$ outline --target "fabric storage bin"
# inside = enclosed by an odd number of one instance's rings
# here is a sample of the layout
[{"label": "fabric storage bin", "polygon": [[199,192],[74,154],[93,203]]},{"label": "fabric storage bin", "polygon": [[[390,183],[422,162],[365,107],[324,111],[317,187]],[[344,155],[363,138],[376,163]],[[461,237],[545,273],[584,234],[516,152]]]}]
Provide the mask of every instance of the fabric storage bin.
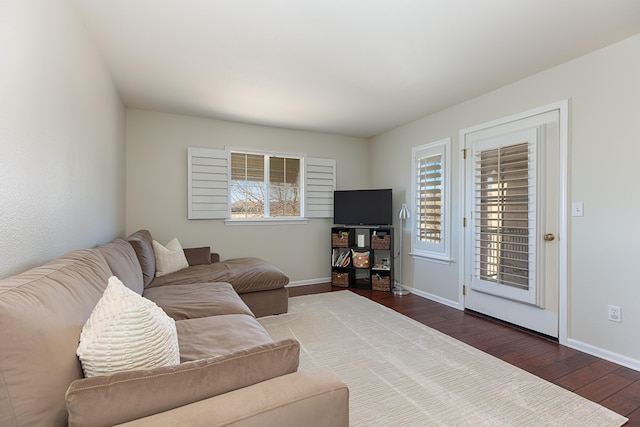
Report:
[{"label": "fabric storage bin", "polygon": [[370,252],[368,251],[360,251],[352,250],[352,263],[355,268],[369,268]]}]

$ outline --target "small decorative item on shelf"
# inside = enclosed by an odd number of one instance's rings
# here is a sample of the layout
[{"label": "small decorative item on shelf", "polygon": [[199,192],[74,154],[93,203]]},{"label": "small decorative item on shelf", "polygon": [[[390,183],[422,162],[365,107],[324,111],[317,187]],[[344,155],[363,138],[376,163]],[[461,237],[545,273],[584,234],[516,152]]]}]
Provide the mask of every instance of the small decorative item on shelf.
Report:
[{"label": "small decorative item on shelf", "polygon": [[332,285],[334,286],[345,287],[349,287],[349,274],[347,273],[337,272],[333,272],[332,275]]},{"label": "small decorative item on shelf", "polygon": [[360,251],[352,250],[352,260],[354,268],[368,268],[369,264],[370,252],[368,251]]},{"label": "small decorative item on shelf", "polygon": [[338,232],[332,233],[332,246],[335,247],[349,247],[349,232],[347,231],[342,231]]},{"label": "small decorative item on shelf", "polygon": [[372,270],[379,270],[390,271],[389,259],[385,257],[380,259],[376,258],[375,263],[372,268],[374,269]]},{"label": "small decorative item on shelf", "polygon": [[390,289],[390,277],[388,276],[383,276],[379,274],[373,274],[372,277],[372,288],[373,290],[384,291],[389,291]]}]

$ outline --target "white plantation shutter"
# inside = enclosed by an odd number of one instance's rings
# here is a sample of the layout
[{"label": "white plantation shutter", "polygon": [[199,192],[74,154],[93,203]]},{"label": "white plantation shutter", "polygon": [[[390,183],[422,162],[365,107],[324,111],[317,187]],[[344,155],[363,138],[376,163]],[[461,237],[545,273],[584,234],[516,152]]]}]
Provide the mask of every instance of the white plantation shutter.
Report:
[{"label": "white plantation shutter", "polygon": [[441,234],[442,226],[442,191],[443,181],[442,177],[443,161],[443,154],[439,154],[432,156],[422,157],[417,160],[417,181],[418,185],[417,198],[418,213],[417,218],[417,230],[418,234],[417,238],[421,241],[433,243],[440,243],[442,238]]},{"label": "white plantation shutter", "polygon": [[537,167],[537,129],[529,129],[499,138],[474,142],[473,168],[474,196],[473,226],[472,231],[474,237],[472,286],[476,289],[491,292],[492,287],[499,286],[510,298],[531,303],[537,303],[536,280]]},{"label": "white plantation shutter", "polygon": [[306,158],[306,207],[305,216],[309,218],[329,218],[333,217],[333,193],[336,188],[336,159]]},{"label": "white plantation shutter", "polygon": [[449,184],[450,171],[449,164],[450,138],[413,148],[413,214],[411,218],[412,222],[412,252],[416,255],[448,261],[450,257],[450,240],[448,226],[449,208]]},{"label": "white plantation shutter", "polygon": [[223,219],[228,217],[228,153],[224,150],[188,148],[188,219]]}]

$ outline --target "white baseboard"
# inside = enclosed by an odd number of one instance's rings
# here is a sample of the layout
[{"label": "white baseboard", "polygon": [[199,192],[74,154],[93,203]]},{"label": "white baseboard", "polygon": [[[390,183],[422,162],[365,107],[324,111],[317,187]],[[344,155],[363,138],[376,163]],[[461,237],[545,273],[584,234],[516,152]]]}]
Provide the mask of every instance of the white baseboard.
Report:
[{"label": "white baseboard", "polygon": [[459,302],[451,300],[432,294],[426,292],[421,290],[405,286],[401,286],[405,289],[414,294],[419,296],[442,304],[459,310],[463,310],[463,308]]},{"label": "white baseboard", "polygon": [[[442,304],[459,310],[463,310],[463,307],[456,301],[451,300],[413,288],[405,286],[401,286],[407,290],[411,293],[425,298]],[[290,282],[286,287],[293,287],[313,285],[331,282],[331,277],[324,278],[310,279],[305,280],[295,281]]]},{"label": "white baseboard", "polygon": [[588,344],[572,339],[567,339],[567,346],[569,347],[583,352],[609,361],[635,370],[640,371],[640,360],[634,359]]},{"label": "white baseboard", "polygon": [[290,282],[285,286],[288,287],[292,287],[303,286],[320,284],[325,283],[330,283],[331,281],[331,277],[327,277],[325,278],[311,279],[296,281]]}]

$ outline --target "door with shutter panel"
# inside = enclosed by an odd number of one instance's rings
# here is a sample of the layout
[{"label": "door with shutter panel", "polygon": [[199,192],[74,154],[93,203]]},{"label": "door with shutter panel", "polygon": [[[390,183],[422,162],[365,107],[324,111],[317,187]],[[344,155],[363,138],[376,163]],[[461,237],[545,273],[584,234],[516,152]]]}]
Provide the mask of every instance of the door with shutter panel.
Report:
[{"label": "door with shutter panel", "polygon": [[556,110],[464,135],[466,151],[465,213],[468,222],[465,232],[465,308],[479,312],[554,337],[558,337],[559,286],[558,277],[559,254],[557,241],[559,224],[559,112]]}]

